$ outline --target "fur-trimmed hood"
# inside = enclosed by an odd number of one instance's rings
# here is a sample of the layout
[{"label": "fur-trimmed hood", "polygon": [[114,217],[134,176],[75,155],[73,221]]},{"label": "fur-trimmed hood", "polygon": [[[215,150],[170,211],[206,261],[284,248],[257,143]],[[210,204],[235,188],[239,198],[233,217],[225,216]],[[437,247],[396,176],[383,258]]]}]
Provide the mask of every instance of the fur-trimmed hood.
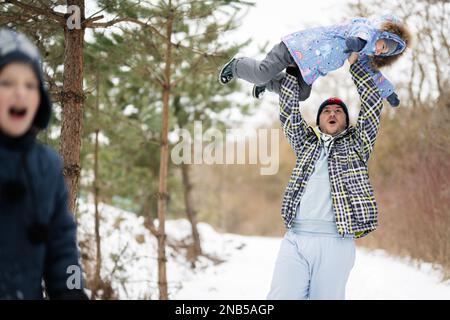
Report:
[{"label": "fur-trimmed hood", "polygon": [[388,21],[381,23],[380,30],[381,32],[379,38],[380,39],[386,38],[394,40],[399,44],[395,52],[390,55],[383,56],[370,56],[370,61],[373,68],[377,70],[383,67],[392,65],[405,51],[405,50],[411,46],[412,35],[404,24]]}]

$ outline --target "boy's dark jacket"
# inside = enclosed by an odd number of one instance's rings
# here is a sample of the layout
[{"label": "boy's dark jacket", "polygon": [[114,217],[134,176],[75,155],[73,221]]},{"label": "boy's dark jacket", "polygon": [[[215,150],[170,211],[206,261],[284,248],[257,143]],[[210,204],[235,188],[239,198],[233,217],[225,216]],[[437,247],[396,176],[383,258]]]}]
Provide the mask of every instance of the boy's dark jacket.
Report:
[{"label": "boy's dark jacket", "polygon": [[77,295],[76,291],[68,289],[67,283],[76,284],[74,280],[70,281],[69,277],[74,273],[67,273],[69,266],[79,266],[79,258],[76,240],[76,225],[73,217],[67,207],[67,188],[62,173],[62,163],[56,152],[47,147],[35,142],[35,137],[30,133],[18,139],[13,139],[0,132],[0,299],[43,299],[42,279],[45,278],[45,285],[49,298],[66,298]]},{"label": "boy's dark jacket", "polygon": [[[67,206],[68,192],[62,172],[63,164],[58,154],[50,148],[37,143],[35,135],[36,129],[43,129],[47,126],[51,111],[51,105],[42,82],[42,75],[36,70],[41,83],[41,104],[34,120],[32,129],[22,137],[13,138],[0,131],[0,299],[44,299],[44,279],[47,297],[51,299],[85,299],[86,296],[82,288],[82,276],[76,239],[76,226],[73,215],[69,211]],[[38,68],[36,63],[19,50],[1,58],[2,65],[14,60],[32,61],[34,69]],[[1,30],[7,36],[11,35],[7,31]],[[79,275],[80,283],[75,277]]]},{"label": "boy's dark jacket", "polygon": [[34,136],[30,133],[18,139],[13,139],[0,132],[0,291],[0,299],[43,299],[42,279],[45,278],[45,285],[49,298],[68,298],[74,295],[77,290],[68,290],[67,282],[76,284],[76,280],[68,278],[74,273],[67,273],[69,266],[79,266],[79,258],[76,240],[76,227],[74,219],[67,207],[67,189],[62,173],[62,163],[57,153],[47,147],[35,142]]}]

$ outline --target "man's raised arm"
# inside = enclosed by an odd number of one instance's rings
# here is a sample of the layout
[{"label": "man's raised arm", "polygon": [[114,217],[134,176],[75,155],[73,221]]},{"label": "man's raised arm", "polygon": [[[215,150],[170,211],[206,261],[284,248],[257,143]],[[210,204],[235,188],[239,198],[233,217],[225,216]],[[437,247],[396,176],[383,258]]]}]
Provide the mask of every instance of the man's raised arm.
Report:
[{"label": "man's raised arm", "polygon": [[356,126],[356,131],[355,136],[357,143],[357,151],[365,162],[367,162],[373,149],[375,143],[379,128],[382,106],[383,106],[382,99],[378,88],[369,73],[359,61],[352,63],[349,58],[351,65],[349,69],[361,100],[361,107]]},{"label": "man's raised arm", "polygon": [[281,92],[279,98],[279,107],[280,105],[279,116],[283,130],[291,146],[296,153],[300,151],[305,140],[312,130],[301,116],[299,108],[299,100],[300,88],[298,82],[299,70],[295,67],[288,67],[286,70],[286,75],[281,84]]}]

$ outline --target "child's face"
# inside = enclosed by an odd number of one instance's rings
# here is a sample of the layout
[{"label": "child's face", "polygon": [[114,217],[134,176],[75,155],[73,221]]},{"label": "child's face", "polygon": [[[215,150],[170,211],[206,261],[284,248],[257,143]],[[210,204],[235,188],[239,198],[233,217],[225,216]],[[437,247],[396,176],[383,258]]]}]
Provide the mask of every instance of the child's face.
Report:
[{"label": "child's face", "polygon": [[377,55],[386,54],[388,52],[388,48],[385,41],[382,39],[380,39],[376,41],[375,48],[375,54]]},{"label": "child's face", "polygon": [[6,134],[14,137],[18,137],[26,133],[30,128],[40,103],[39,81],[31,66],[27,64],[18,62],[14,62],[5,66],[0,72],[0,129]]}]

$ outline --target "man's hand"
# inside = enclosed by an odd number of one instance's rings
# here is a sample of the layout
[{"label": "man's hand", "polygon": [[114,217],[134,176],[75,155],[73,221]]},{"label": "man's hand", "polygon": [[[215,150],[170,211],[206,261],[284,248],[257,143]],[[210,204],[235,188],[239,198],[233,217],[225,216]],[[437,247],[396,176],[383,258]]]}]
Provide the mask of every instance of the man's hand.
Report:
[{"label": "man's hand", "polygon": [[354,64],[358,59],[359,56],[358,53],[354,52],[349,56],[348,60],[350,65]]}]

